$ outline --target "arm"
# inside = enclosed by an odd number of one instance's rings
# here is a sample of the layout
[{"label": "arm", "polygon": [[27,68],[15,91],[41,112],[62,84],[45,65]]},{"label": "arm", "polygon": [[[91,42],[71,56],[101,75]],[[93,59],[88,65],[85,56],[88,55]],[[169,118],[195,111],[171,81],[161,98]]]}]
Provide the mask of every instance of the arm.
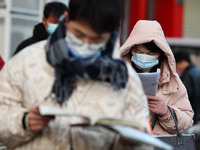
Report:
[{"label": "arm", "polygon": [[129,67],[127,67],[129,71],[129,79],[127,84],[128,94],[127,96],[128,98],[124,100],[126,105],[127,105],[127,108],[125,108],[125,115],[130,118],[137,120],[141,125],[142,130],[147,132],[149,133],[151,132],[151,128],[149,122],[149,110],[148,105],[147,98],[142,87],[142,84],[140,80],[138,75],[136,73],[131,67],[130,65],[126,65]]},{"label": "arm", "polygon": [[20,55],[9,61],[0,72],[0,109],[1,111],[0,116],[1,120],[0,135],[0,141],[11,148],[21,144],[30,140],[35,136],[38,134],[33,132],[26,130],[23,129],[22,120],[24,113],[28,111],[28,109],[23,106],[23,82],[25,77],[23,76],[24,70],[23,72],[24,67],[23,62],[24,62],[24,58]]},{"label": "arm", "polygon": [[[193,118],[192,120],[193,115],[193,111],[189,102],[186,91],[185,92],[185,93],[181,95],[181,97],[174,96],[174,100],[171,100],[173,101],[167,104],[174,110],[177,117],[179,129],[181,130],[181,132],[185,131],[187,129],[192,126],[193,122]],[[174,122],[173,117],[172,119],[171,114],[170,114],[165,117],[163,117],[159,116],[158,119],[160,126],[164,129],[169,133],[170,133],[174,134],[178,132],[177,131]]]}]

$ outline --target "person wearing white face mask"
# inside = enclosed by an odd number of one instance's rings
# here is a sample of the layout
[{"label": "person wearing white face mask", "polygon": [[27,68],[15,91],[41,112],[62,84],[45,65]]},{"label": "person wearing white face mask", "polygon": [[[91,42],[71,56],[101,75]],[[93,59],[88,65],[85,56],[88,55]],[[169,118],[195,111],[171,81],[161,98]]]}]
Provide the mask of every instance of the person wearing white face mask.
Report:
[{"label": "person wearing white face mask", "polygon": [[106,49],[106,44],[105,42],[97,44],[91,44],[83,41],[79,39],[69,31],[67,31],[66,37],[67,45],[71,54],[76,58],[84,59],[88,59],[95,56],[97,57],[100,56],[102,51]]},{"label": "person wearing white face mask", "polygon": [[49,37],[48,36],[54,33],[58,25],[58,18],[66,11],[68,11],[68,7],[63,3],[59,2],[48,2],[50,3],[46,3],[44,7],[42,22],[39,23],[34,26],[33,33],[32,37],[29,38],[21,42],[17,47],[13,54],[14,55],[15,55],[23,49],[28,46],[32,44],[36,43],[40,41],[45,40]]},{"label": "person wearing white face mask", "polygon": [[[85,150],[132,149],[132,143],[125,141],[114,133],[101,127],[79,126],[72,126],[79,124],[85,124],[86,120],[75,116],[61,116],[63,115],[47,116],[41,115],[38,109],[38,105],[46,105],[59,108],[70,112],[88,116],[106,116],[121,119],[133,123],[133,125],[138,124],[137,128],[142,131],[148,134],[151,132],[149,124],[149,112],[147,99],[142,89],[142,85],[135,71],[123,59],[114,56],[119,56],[119,48],[114,54],[114,47],[119,36],[122,5],[120,0],[71,0],[69,4],[69,13],[67,12],[59,18],[59,24],[55,32],[45,41],[39,42],[28,47],[23,51],[11,59],[3,68],[0,73],[0,107],[1,111],[0,116],[1,123],[0,134],[0,141],[8,147],[8,149],[17,150],[21,149],[28,150],[38,149],[43,150],[64,150],[68,149]],[[144,150],[144,147],[149,150],[149,145],[138,144],[133,147],[138,150],[140,148]]]},{"label": "person wearing white face mask", "polygon": [[156,96],[147,95],[149,107],[151,114],[151,123],[153,130],[153,134],[158,135],[171,134],[176,133],[176,128],[170,112],[168,106],[173,109],[177,117],[178,121],[178,125],[181,131],[183,131],[192,126],[193,122],[192,118],[194,113],[189,102],[187,92],[185,88],[176,71],[176,66],[174,57],[172,51],[166,41],[164,34],[160,25],[157,21],[141,20],[136,23],[130,35],[120,49],[121,56],[139,73],[152,72],[156,72],[157,68],[160,68],[160,76],[159,80],[158,89]]}]

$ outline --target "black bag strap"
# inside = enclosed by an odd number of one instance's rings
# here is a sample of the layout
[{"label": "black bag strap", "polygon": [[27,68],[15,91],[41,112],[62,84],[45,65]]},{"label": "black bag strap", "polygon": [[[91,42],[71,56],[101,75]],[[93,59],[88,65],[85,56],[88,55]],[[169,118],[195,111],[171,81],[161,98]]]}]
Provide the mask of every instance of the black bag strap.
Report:
[{"label": "black bag strap", "polygon": [[[173,118],[177,131],[177,135],[178,137],[182,137],[182,132],[181,134],[180,130],[178,126],[178,123],[176,115],[173,109],[169,106],[168,107],[169,111],[170,110],[172,118]],[[154,128],[155,124],[158,119],[158,115],[155,114],[152,121],[151,125],[152,129]]]},{"label": "black bag strap", "polygon": [[151,123],[152,130],[153,130],[155,125],[158,118],[158,115],[155,114]]},{"label": "black bag strap", "polygon": [[173,109],[169,106],[168,107],[168,108],[170,111],[175,124],[177,131],[177,135],[178,137],[182,137],[182,133],[181,133],[179,128],[178,125],[177,118],[175,113]]}]

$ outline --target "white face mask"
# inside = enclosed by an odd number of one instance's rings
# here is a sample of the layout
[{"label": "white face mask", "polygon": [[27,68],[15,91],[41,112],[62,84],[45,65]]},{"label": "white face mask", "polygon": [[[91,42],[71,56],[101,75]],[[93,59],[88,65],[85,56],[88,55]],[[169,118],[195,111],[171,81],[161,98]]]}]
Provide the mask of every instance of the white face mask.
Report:
[{"label": "white face mask", "polygon": [[89,58],[97,56],[95,57],[97,57],[101,55],[101,51],[105,50],[106,43],[94,44],[90,44],[83,41],[79,39],[68,30],[67,33],[66,38],[65,38],[67,42],[67,44],[68,46],[71,51],[72,55],[78,58],[85,59]]},{"label": "white face mask", "polygon": [[131,61],[139,67],[139,69],[144,70],[148,70],[152,68],[154,66],[158,64],[159,64],[159,60],[158,59],[159,55],[154,56],[152,55],[141,54],[132,52],[132,54]]}]

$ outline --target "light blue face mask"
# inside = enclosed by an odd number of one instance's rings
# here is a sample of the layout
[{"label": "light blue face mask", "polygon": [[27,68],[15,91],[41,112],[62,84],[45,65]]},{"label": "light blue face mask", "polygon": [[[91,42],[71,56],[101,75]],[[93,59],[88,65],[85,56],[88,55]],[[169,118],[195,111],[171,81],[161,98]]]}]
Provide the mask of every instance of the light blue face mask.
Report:
[{"label": "light blue face mask", "polygon": [[144,71],[147,70],[151,69],[152,67],[158,64],[159,64],[159,60],[158,59],[159,55],[155,56],[151,55],[141,54],[132,52],[132,54],[131,61],[140,69]]},{"label": "light blue face mask", "polygon": [[54,33],[58,26],[58,24],[48,23],[48,29],[47,30],[50,35]]}]

